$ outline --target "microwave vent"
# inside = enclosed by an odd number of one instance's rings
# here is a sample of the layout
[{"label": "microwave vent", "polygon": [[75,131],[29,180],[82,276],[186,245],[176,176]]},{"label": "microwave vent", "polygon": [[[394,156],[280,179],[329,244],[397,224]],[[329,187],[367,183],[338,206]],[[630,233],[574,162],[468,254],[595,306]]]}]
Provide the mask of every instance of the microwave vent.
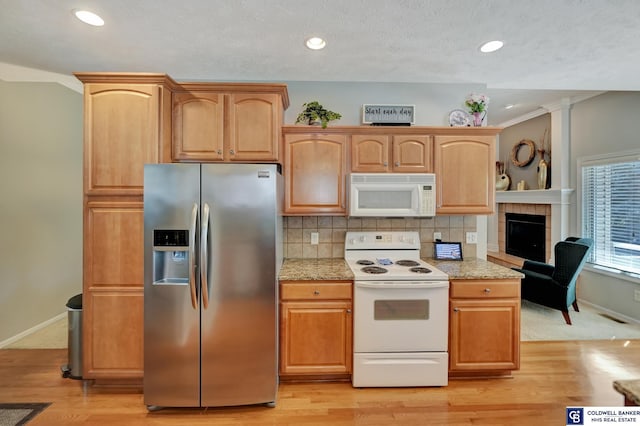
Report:
[{"label": "microwave vent", "polygon": [[408,174],[392,173],[379,173],[375,174],[351,174],[351,183],[371,183],[380,184],[403,183],[432,184],[435,184],[435,174],[415,173]]}]

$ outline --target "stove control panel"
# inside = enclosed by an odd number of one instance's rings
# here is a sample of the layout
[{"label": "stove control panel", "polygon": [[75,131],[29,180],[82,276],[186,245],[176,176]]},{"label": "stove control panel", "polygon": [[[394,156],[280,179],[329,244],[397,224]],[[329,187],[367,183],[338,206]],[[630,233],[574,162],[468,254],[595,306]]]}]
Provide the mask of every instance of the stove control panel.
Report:
[{"label": "stove control panel", "polygon": [[420,242],[418,232],[392,231],[387,232],[369,231],[363,231],[361,232],[347,232],[346,236],[345,245],[345,249],[420,249]]}]

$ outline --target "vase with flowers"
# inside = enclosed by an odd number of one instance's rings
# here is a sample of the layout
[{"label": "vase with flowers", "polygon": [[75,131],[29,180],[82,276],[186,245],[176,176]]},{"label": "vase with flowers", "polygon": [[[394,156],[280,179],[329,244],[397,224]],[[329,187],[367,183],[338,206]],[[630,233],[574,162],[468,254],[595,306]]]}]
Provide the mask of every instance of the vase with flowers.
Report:
[{"label": "vase with flowers", "polygon": [[489,97],[483,94],[478,94],[472,93],[467,96],[465,101],[465,105],[469,108],[469,112],[473,115],[473,124],[478,127],[481,126],[486,115],[487,107],[489,103]]}]

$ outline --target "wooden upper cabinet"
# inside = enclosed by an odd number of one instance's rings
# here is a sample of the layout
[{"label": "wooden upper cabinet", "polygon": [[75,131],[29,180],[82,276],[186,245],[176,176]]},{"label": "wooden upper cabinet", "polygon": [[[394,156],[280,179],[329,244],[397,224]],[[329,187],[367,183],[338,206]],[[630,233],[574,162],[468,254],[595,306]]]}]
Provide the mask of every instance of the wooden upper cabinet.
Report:
[{"label": "wooden upper cabinet", "polygon": [[406,172],[426,173],[432,171],[432,146],[431,137],[427,135],[366,135],[354,134],[351,140],[351,172]]},{"label": "wooden upper cabinet", "polygon": [[410,135],[395,135],[393,138],[393,171],[406,173],[410,172],[427,173],[432,171],[432,153],[433,149],[431,136],[425,135],[416,136]]},{"label": "wooden upper cabinet", "polygon": [[386,135],[353,135],[351,139],[351,172],[386,172],[390,171],[389,159],[390,151],[390,136]]},{"label": "wooden upper cabinet", "polygon": [[223,161],[224,95],[217,93],[209,93],[175,92],[173,96],[172,104],[173,112],[173,158],[178,160],[213,161]]},{"label": "wooden upper cabinet", "polygon": [[230,161],[277,161],[279,157],[279,150],[283,108],[281,96],[273,94],[261,94],[252,93],[248,94],[229,94],[229,144],[228,152]]},{"label": "wooden upper cabinet", "polygon": [[[247,88],[239,85],[211,84],[202,83],[197,85],[182,84],[181,91],[176,91],[173,96],[173,159],[179,161],[230,161],[276,162],[280,161],[281,129],[284,109],[288,102],[285,88],[278,86],[272,90],[278,93],[248,92],[241,90],[256,89],[260,86],[251,85]],[[270,90],[270,86],[265,86],[264,90]],[[229,91],[235,88],[238,92]]]},{"label": "wooden upper cabinet", "polygon": [[495,136],[487,136],[444,135],[435,137],[434,146],[434,169],[436,176],[437,214],[490,214],[494,213],[495,195]]},{"label": "wooden upper cabinet", "polygon": [[284,151],[285,189],[285,204],[284,213],[289,215],[302,214],[346,214],[346,175],[347,139],[345,135],[333,134],[286,134],[285,139]]},{"label": "wooden upper cabinet", "polygon": [[170,91],[165,82],[168,78],[163,75],[118,75],[114,77],[108,74],[75,74],[84,84],[84,192],[88,195],[141,195],[143,190],[143,166],[147,163],[170,162]]}]

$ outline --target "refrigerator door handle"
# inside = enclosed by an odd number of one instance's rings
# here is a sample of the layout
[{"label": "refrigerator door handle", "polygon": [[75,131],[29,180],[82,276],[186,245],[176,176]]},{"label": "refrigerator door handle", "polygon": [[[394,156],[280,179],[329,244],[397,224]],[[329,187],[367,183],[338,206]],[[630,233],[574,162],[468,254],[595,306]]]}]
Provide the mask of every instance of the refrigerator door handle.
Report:
[{"label": "refrigerator door handle", "polygon": [[198,204],[194,203],[192,208],[191,221],[191,227],[189,237],[189,282],[192,308],[197,309],[196,277],[195,249],[196,237],[197,223],[199,208]]},{"label": "refrigerator door handle", "polygon": [[206,309],[209,303],[208,286],[208,240],[210,209],[208,204],[204,202],[203,209],[203,215],[201,229],[200,246],[200,263],[201,285],[201,290],[203,306]]}]

